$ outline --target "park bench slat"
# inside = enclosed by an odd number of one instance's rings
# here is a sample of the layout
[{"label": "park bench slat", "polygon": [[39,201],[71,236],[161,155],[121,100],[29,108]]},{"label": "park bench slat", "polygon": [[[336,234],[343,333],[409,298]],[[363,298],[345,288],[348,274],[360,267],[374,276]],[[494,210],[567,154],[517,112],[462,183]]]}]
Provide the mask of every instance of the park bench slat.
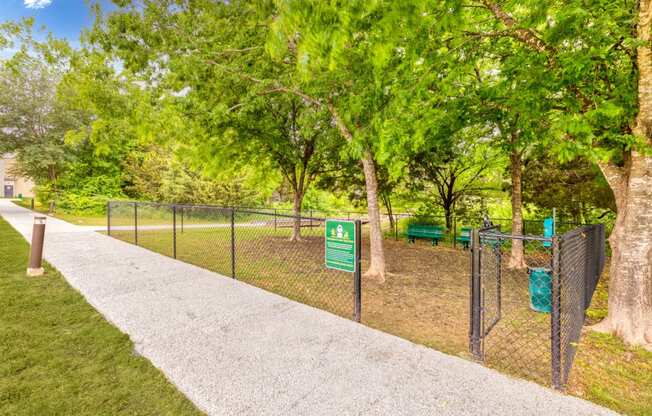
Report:
[{"label": "park bench slat", "polygon": [[443,237],[445,233],[443,227],[434,225],[409,224],[408,227],[407,236],[408,242],[414,242],[416,238],[430,239],[433,245],[437,245],[438,243]]}]

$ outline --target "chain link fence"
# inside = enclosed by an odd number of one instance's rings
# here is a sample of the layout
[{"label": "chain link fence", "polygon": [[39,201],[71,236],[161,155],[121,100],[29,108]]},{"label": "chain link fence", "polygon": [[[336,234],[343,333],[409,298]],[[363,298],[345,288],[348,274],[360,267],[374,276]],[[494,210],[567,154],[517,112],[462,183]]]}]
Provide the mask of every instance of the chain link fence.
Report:
[{"label": "chain link fence", "polygon": [[[354,276],[350,273],[326,269],[324,265],[324,216],[361,221],[362,270],[367,270],[370,264],[369,242],[370,228],[363,213],[333,211],[329,212],[303,211],[308,216],[294,217],[291,212],[278,209],[228,208],[212,206],[113,201],[108,206],[108,233],[113,237],[254,285],[292,299],[350,318],[355,313]],[[362,324],[453,354],[468,356],[468,252],[445,245],[434,248],[426,238],[409,244],[404,238],[394,239],[385,218],[382,223],[385,234],[384,247],[387,266],[387,279],[382,283],[370,278],[362,279],[361,290]],[[297,222],[300,233],[298,241],[291,239]]]},{"label": "chain link fence", "polygon": [[[275,209],[236,208],[212,206],[113,201],[108,204],[107,233],[113,237],[218,273],[341,316],[358,320],[369,326],[445,352],[468,357],[470,328],[471,352],[488,365],[514,375],[546,384],[566,382],[583,322],[583,315],[604,264],[604,228],[586,226],[557,237],[513,236],[508,226],[492,226],[470,234],[477,235],[476,250],[471,251],[473,266],[470,274],[469,254],[452,234],[435,247],[427,237],[409,244],[402,234],[410,223],[420,224],[428,219],[395,213],[393,224],[398,224],[401,234],[392,229],[386,216],[382,221],[388,278],[383,283],[365,277],[357,288],[354,274],[325,268],[324,260],[324,225],[327,217],[360,221],[363,271],[369,266],[369,226],[364,213],[303,211],[306,216],[294,216],[292,212]],[[523,247],[523,258],[514,257],[511,250]],[[477,219],[463,222],[475,226],[483,221]],[[446,220],[442,217],[431,217],[432,222]]]},{"label": "chain link fence", "polygon": [[[231,277],[300,302],[343,316],[352,317],[355,312],[353,274],[327,269],[324,265],[324,218],[294,217],[270,210],[255,210],[196,205],[186,205],[111,201],[108,206],[108,234],[113,237],[148,249]],[[293,237],[296,223],[299,233]]]},{"label": "chain link fence", "polygon": [[559,363],[553,375],[553,386],[560,387],[567,383],[581,333],[586,311],[590,305],[594,293],[605,264],[605,232],[604,225],[584,226],[561,235],[558,239],[557,243],[555,267],[555,285],[553,295],[553,302],[556,312],[552,317],[552,338],[557,343],[553,343],[553,354],[559,357]]},{"label": "chain link fence", "polygon": [[605,233],[603,225],[588,225],[551,238],[503,233],[498,225],[473,231],[472,250],[471,317],[470,348],[474,357],[487,365],[516,376],[561,388],[566,384],[571,370],[576,347],[580,337],[587,309],[605,263]]}]

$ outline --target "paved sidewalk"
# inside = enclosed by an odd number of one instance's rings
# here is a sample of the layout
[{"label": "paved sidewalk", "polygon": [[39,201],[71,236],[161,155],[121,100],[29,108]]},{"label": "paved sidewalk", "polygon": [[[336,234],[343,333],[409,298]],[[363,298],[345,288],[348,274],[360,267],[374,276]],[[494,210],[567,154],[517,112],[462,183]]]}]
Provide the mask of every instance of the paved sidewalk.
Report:
[{"label": "paved sidewalk", "polygon": [[[48,219],[45,258],[109,320],[130,336],[138,351],[164,372],[170,380],[200,408],[212,415],[553,415],[611,415],[610,411],[581,400],[563,395],[535,384],[510,378],[476,364],[429,349],[199,268],[186,264],[55,219]],[[26,237],[31,233],[32,212],[0,199],[0,214]]]}]

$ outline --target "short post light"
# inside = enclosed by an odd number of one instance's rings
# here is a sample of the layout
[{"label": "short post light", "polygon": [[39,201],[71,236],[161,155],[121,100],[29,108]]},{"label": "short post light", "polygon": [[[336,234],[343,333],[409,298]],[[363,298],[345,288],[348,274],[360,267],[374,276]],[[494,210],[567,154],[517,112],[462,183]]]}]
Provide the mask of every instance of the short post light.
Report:
[{"label": "short post light", "polygon": [[42,276],[44,273],[44,269],[42,266],[44,239],[46,221],[46,217],[40,216],[35,216],[34,219],[32,238],[31,250],[28,269],[27,270],[27,275],[31,277]]}]

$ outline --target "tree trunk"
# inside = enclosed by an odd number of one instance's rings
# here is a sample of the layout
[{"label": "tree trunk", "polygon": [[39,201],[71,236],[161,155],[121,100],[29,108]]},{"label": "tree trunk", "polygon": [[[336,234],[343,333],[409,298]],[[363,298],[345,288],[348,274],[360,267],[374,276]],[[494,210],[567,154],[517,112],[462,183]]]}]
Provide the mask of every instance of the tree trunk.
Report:
[{"label": "tree trunk", "polygon": [[[511,200],[512,206],[512,235],[518,236],[523,234],[522,201],[522,167],[521,154],[518,150],[514,148],[511,154],[511,168],[512,196]],[[524,259],[523,240],[514,238],[516,239],[512,239],[511,255],[508,262],[508,268],[517,269],[523,269],[527,267]]]},{"label": "tree trunk", "polygon": [[302,221],[301,216],[302,208],[303,192],[295,191],[293,201],[293,227],[291,236],[290,240],[295,242],[301,240],[301,226]]},{"label": "tree trunk", "polygon": [[[362,159],[363,169],[365,180],[370,231],[370,266],[364,276],[375,279],[382,284],[385,280],[385,259],[383,247],[383,239],[381,227],[379,206],[378,201],[378,190],[377,177],[373,155],[370,149],[365,149]],[[333,105],[329,103],[328,108],[338,129],[344,138],[349,142],[353,141],[353,136],[350,130],[349,130]]]},{"label": "tree trunk", "polygon": [[51,198],[49,202],[48,214],[51,215],[55,214],[56,206],[56,202],[58,195],[57,175],[56,170],[54,166],[48,166],[48,175],[50,180],[51,186]]},{"label": "tree trunk", "polygon": [[[633,151],[625,159],[625,165],[622,169],[611,165],[601,164],[601,168],[614,193],[617,209],[616,223],[609,240],[612,250],[607,318],[594,328],[621,336],[627,344],[640,345],[652,351],[652,157]],[[648,144],[652,144],[652,60],[652,51],[649,46],[651,35],[652,13],[652,0],[640,0],[637,34],[642,43],[637,49],[638,87],[638,99],[639,109],[633,130],[634,134],[645,139]]]},{"label": "tree trunk", "polygon": [[362,161],[365,178],[366,191],[370,231],[370,264],[365,276],[376,280],[380,283],[385,282],[385,259],[383,247],[383,241],[378,200],[378,188],[376,172],[373,156],[370,150],[365,150]]},{"label": "tree trunk", "polygon": [[445,219],[446,225],[447,230],[451,231],[452,229],[452,205],[445,205],[444,208]]},{"label": "tree trunk", "polygon": [[609,239],[612,250],[607,318],[593,328],[620,336],[627,344],[640,345],[652,350],[652,157],[646,156],[633,152],[629,162],[626,166],[620,185],[613,186],[618,209],[616,223]]}]

